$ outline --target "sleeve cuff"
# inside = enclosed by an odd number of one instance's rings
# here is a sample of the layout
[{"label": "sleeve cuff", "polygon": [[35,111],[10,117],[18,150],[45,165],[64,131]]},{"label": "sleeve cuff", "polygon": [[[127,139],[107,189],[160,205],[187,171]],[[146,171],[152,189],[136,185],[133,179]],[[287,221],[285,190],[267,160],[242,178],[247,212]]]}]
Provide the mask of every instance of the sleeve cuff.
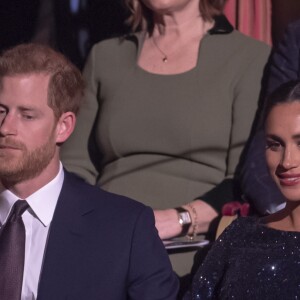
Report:
[{"label": "sleeve cuff", "polygon": [[221,212],[222,208],[225,203],[233,201],[237,201],[241,199],[240,194],[240,190],[237,183],[234,179],[225,179],[214,188],[201,196],[197,197],[197,199],[199,199],[205,202],[211,206],[219,213]]}]

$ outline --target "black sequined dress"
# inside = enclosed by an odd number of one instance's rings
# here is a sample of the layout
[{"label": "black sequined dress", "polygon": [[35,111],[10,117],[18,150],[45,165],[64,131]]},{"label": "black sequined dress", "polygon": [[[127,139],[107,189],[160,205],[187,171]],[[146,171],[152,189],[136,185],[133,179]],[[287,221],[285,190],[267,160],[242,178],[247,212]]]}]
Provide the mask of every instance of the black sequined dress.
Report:
[{"label": "black sequined dress", "polygon": [[215,243],[206,258],[203,264],[195,275],[191,291],[185,295],[184,300],[188,300],[219,299],[223,300],[230,299],[242,300],[246,299],[279,300],[300,299],[300,233],[283,231],[272,229],[267,227],[261,223],[260,219],[249,217],[244,217],[235,221],[229,226]]}]

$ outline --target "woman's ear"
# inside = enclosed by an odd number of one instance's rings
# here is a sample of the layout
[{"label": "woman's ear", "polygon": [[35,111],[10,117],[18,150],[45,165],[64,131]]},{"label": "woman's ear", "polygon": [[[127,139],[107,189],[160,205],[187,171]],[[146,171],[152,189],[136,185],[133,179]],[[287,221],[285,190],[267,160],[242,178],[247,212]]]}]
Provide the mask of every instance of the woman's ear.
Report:
[{"label": "woman's ear", "polygon": [[56,143],[62,143],[66,141],[72,133],[75,127],[76,121],[76,117],[74,113],[72,112],[66,112],[61,115],[57,123],[56,132]]}]

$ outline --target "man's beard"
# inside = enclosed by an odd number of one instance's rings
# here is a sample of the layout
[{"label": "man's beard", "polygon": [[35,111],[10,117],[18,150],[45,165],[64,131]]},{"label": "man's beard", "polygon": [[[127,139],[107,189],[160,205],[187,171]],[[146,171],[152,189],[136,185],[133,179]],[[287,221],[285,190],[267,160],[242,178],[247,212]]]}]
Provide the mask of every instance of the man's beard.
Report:
[{"label": "man's beard", "polygon": [[[39,175],[49,164],[55,154],[56,146],[52,132],[51,136],[45,144],[31,151],[30,152],[23,143],[15,141],[9,138],[0,138],[0,175],[0,180],[5,184],[14,184],[19,183],[26,180],[31,179]],[[6,150],[5,150],[1,150],[1,146],[5,146],[5,145],[19,149],[17,150],[12,150],[12,153],[8,152],[5,155]]]}]

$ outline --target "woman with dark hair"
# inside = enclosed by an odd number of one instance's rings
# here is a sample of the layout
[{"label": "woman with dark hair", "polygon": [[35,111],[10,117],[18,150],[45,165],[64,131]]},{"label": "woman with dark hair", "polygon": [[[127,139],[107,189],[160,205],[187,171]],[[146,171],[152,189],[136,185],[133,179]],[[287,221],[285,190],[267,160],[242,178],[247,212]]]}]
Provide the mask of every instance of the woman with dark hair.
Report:
[{"label": "woman with dark hair", "polygon": [[194,278],[192,292],[187,294],[184,299],[266,299],[297,299],[300,294],[300,277],[298,276],[300,260],[300,148],[300,81],[292,81],[281,86],[270,96],[265,109],[264,120],[264,127],[266,147],[265,152],[270,175],[286,200],[285,208],[271,215],[261,218],[252,217],[240,218],[233,222],[224,232],[213,246]]},{"label": "woman with dark hair", "polygon": [[[86,82],[86,103],[79,116],[77,129],[63,150],[63,160],[66,167],[92,183],[100,185],[105,190],[124,195],[142,202],[154,209],[156,227],[162,239],[188,235],[193,236],[207,231],[210,223],[217,216],[224,202],[235,200],[233,178],[244,146],[249,134],[257,106],[263,70],[269,54],[269,47],[234,30],[221,12],[225,1],[197,0],[125,0],[131,11],[132,34],[98,43],[92,49],[84,71]],[[193,252],[185,253],[180,252],[170,255],[174,270],[180,275],[186,274],[191,269]]]},{"label": "woman with dark hair", "polygon": [[[257,124],[257,131],[252,140],[248,149],[242,171],[241,179],[241,183],[244,195],[255,207],[261,215],[273,213],[284,206],[284,199],[275,184],[270,177],[268,171],[264,155],[264,136],[261,124]],[[282,84],[291,80],[296,80],[300,79],[300,19],[290,23],[286,29],[283,38],[273,50],[273,53],[270,59],[266,93],[269,94]]]}]

